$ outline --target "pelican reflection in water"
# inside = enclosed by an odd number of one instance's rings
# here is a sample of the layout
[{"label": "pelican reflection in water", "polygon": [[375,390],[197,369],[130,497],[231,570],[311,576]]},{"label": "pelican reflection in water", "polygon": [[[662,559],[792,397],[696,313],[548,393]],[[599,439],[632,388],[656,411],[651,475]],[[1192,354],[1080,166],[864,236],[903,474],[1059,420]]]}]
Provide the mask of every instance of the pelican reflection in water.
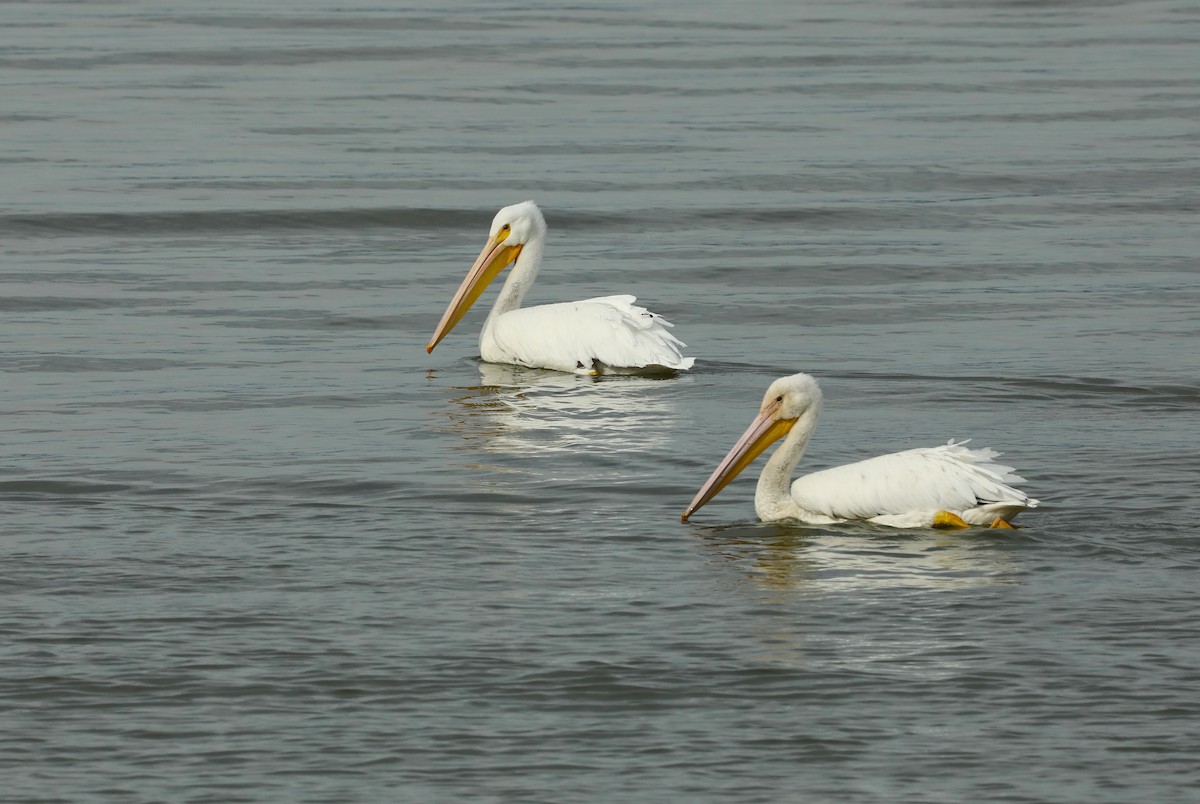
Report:
[{"label": "pelican reflection in water", "polygon": [[967,538],[960,532],[922,529],[905,532],[864,523],[850,529],[771,524],[720,526],[701,534],[704,547],[735,567],[738,573],[764,589],[811,594],[910,589],[942,590],[1015,583],[1019,569],[1012,559],[1008,541],[999,543],[987,537]]},{"label": "pelican reflection in water", "polygon": [[861,522],[836,528],[760,523],[697,529],[698,544],[725,595],[742,596],[762,613],[747,624],[752,643],[744,655],[748,662],[768,667],[804,668],[829,665],[832,656],[839,666],[864,669],[872,677],[905,667],[906,657],[916,657],[926,677],[935,678],[961,674],[961,635],[943,631],[937,618],[901,617],[902,626],[882,629],[859,628],[853,641],[837,636],[845,628],[815,629],[805,616],[796,617],[797,607],[815,617],[868,617],[875,606],[919,611],[924,604],[939,610],[946,604],[930,597],[945,592],[966,592],[1021,582],[1019,533],[998,541],[990,531],[970,533],[924,529],[905,532]]},{"label": "pelican reflection in water", "polygon": [[638,377],[608,377],[597,381],[565,373],[483,362],[479,363],[480,385],[457,388],[451,419],[462,436],[485,451],[504,454],[591,453],[626,453],[666,449],[677,414],[676,396],[668,391],[673,383]]}]

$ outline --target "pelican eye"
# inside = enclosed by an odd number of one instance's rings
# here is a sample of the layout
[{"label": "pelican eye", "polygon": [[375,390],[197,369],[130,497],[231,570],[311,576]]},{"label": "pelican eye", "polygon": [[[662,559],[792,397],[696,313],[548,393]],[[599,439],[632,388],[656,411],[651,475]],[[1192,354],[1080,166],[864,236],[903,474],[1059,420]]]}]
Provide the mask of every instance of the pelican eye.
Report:
[{"label": "pelican eye", "polygon": [[501,228],[501,231],[508,231],[511,229],[510,224],[505,223]]},{"label": "pelican eye", "polygon": [[781,395],[777,397],[775,401],[778,402],[782,402],[783,400],[783,396]]}]

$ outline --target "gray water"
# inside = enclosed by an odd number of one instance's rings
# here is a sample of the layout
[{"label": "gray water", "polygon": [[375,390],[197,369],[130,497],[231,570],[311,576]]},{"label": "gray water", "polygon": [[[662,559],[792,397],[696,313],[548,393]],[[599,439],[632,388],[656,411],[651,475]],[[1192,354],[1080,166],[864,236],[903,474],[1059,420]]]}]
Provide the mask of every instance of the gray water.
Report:
[{"label": "gray water", "polygon": [[[1200,477],[1200,303],[1196,267],[1200,173],[1200,9],[1193,2],[781,2],[437,4],[412,8],[350,0],[202,4],[147,2],[0,2],[0,358],[4,459],[0,467],[0,797],[15,801],[1200,801],[1200,659],[1196,490]],[[822,381],[827,406],[802,470],[961,437],[1002,451],[1043,504],[1008,534],[762,525],[753,519],[753,469],[684,526],[679,513],[752,416],[769,381],[803,369]],[[476,340],[490,294],[431,356],[422,349],[501,206],[531,197],[543,205],[551,231],[533,303],[626,292],[674,322],[698,368],[670,380],[584,378],[480,364]]]}]

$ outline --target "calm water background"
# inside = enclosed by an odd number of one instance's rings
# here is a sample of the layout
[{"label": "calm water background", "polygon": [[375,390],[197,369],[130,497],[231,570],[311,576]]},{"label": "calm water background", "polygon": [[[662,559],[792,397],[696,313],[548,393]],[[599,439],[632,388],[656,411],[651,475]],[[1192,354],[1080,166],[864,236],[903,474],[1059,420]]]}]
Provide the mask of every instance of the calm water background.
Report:
[{"label": "calm water background", "polygon": [[[196,4],[145,2],[0,2],[0,369],[4,456],[0,477],[0,768],[6,800],[346,801],[1200,801],[1200,658],[1196,492],[1200,477],[1200,293],[1196,278],[1200,173],[1200,8],[1190,2],[783,2],[435,4],[409,9],[354,0]],[[757,525],[748,475],[684,526],[677,516],[751,416],[767,383],[800,369],[823,381],[827,410],[804,465],[814,468],[961,436],[1001,449],[1044,503],[1016,533],[944,533]],[[479,309],[429,357],[422,348],[499,207],[529,197],[543,204],[552,231],[535,302],[631,291],[674,322],[700,364],[672,380],[592,380],[478,363]]]}]

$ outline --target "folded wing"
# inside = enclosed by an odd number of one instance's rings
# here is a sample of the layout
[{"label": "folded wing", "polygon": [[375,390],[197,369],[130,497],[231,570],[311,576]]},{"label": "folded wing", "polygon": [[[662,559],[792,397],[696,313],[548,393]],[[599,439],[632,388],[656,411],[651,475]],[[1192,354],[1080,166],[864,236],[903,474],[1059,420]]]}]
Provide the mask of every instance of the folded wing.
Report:
[{"label": "folded wing", "polygon": [[586,373],[598,369],[633,370],[642,369],[685,370],[691,368],[695,358],[683,357],[681,349],[686,345],[669,332],[670,323],[657,314],[635,305],[636,296],[620,295],[518,309],[499,315],[481,346],[484,360]]},{"label": "folded wing", "polygon": [[1037,502],[1009,484],[1023,481],[1012,467],[993,461],[1000,454],[990,449],[968,449],[965,442],[950,441],[945,445],[893,453],[813,473],[797,479],[791,486],[792,499],[804,509],[839,519],[860,519],[922,511],[963,511],[994,502],[1023,508],[1036,506]]}]

